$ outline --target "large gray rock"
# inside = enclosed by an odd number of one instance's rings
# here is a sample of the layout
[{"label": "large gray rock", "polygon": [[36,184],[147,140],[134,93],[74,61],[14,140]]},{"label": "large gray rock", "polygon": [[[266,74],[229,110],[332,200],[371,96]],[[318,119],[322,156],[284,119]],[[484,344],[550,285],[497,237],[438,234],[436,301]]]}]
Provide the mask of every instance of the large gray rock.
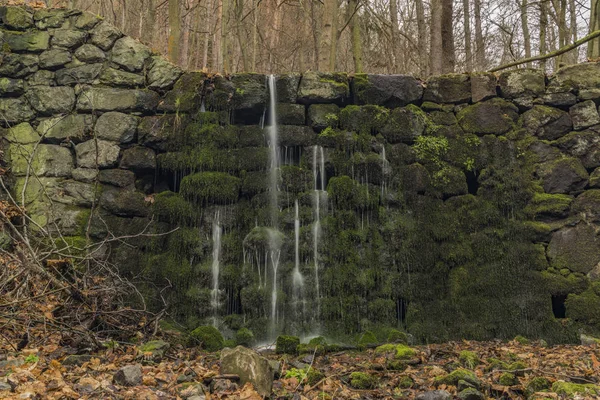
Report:
[{"label": "large gray rock", "polygon": [[168,61],[162,56],[153,56],[151,59],[150,67],[147,74],[147,81],[149,89],[158,90],[166,90],[170,89],[181,75],[182,71],[179,67],[174,65]]},{"label": "large gray rock", "polygon": [[27,29],[33,26],[33,15],[22,7],[6,6],[0,8],[0,18],[2,22],[6,27],[10,29],[23,30]]},{"label": "large gray rock", "polygon": [[57,29],[52,31],[51,32],[52,37],[51,42],[52,46],[56,46],[66,48],[71,48],[79,46],[83,44],[89,33],[83,31],[71,29]]},{"label": "large gray rock", "polygon": [[88,43],[81,46],[75,51],[75,57],[79,60],[86,63],[98,63],[103,62],[106,58],[106,53],[98,47]]},{"label": "large gray rock", "polygon": [[148,215],[149,208],[145,202],[143,193],[130,189],[113,188],[108,186],[105,186],[100,199],[100,205],[105,209],[115,215],[129,217],[134,216],[138,216],[142,217]]},{"label": "large gray rock", "polygon": [[21,95],[24,91],[24,85],[22,79],[17,79],[4,77],[0,79],[0,95]]},{"label": "large gray rock", "polygon": [[11,168],[12,173],[16,176],[30,175],[52,177],[69,177],[73,168],[73,157],[69,149],[56,145],[47,144],[31,145],[11,144],[8,151]]},{"label": "large gray rock", "polygon": [[109,23],[104,21],[97,24],[91,31],[91,43],[99,47],[103,50],[107,51],[112,47],[116,40],[120,38],[123,34],[115,27]]},{"label": "large gray rock", "polygon": [[232,104],[234,109],[239,110],[243,110],[251,112],[259,112],[264,109],[268,101],[268,97],[266,85],[266,80],[265,76],[260,74],[243,73],[241,74],[237,74],[232,77],[231,82],[235,89],[232,96]]},{"label": "large gray rock", "polygon": [[98,138],[123,143],[129,143],[135,140],[138,124],[140,118],[133,115],[116,112],[106,112],[99,117],[96,123],[95,130]]},{"label": "large gray rock", "polygon": [[575,130],[580,130],[600,123],[600,116],[595,104],[592,100],[588,100],[574,105],[569,109],[569,113],[573,122],[573,126]]},{"label": "large gray rock", "polygon": [[87,183],[90,183],[95,181],[97,177],[99,171],[97,169],[83,168],[76,168],[72,170],[72,178],[75,180]]},{"label": "large gray rock", "polygon": [[226,348],[221,351],[220,374],[234,374],[239,376],[241,384],[249,382],[253,385],[256,391],[262,396],[266,397],[271,395],[273,381],[274,375],[273,370],[268,360],[257,353],[253,350],[240,346],[233,349]]},{"label": "large gray rock", "polygon": [[391,110],[385,124],[381,129],[381,133],[389,143],[393,144],[403,142],[411,142],[424,133],[426,125],[425,114],[412,107],[407,107],[403,108],[398,108]]},{"label": "large gray rock", "polygon": [[58,28],[62,26],[67,18],[71,16],[78,16],[81,12],[77,10],[57,9],[47,8],[45,9],[37,9],[34,14],[34,18],[37,29],[45,30],[51,28]]},{"label": "large gray rock", "polygon": [[573,203],[572,212],[585,221],[597,223],[600,219],[600,190],[596,189],[587,190],[577,197]]},{"label": "large gray rock", "polygon": [[98,63],[94,64],[85,64],[74,67],[61,69],[56,72],[56,80],[59,85],[91,84],[95,83],[95,82],[103,68],[103,64]]},{"label": "large gray rock", "polygon": [[600,88],[600,63],[594,62],[566,66],[555,72],[553,78],[549,84],[552,87],[561,87],[567,90],[580,91],[587,89],[595,89]]},{"label": "large gray rock", "polygon": [[50,115],[62,113],[67,113],[72,111],[75,101],[75,93],[73,89],[74,88],[61,86],[57,87],[45,86],[37,86],[28,90],[26,94],[27,99],[33,108],[39,113],[45,115]]},{"label": "large gray rock", "polygon": [[470,78],[471,88],[471,98],[474,103],[486,100],[493,97],[497,97],[497,80],[496,76],[492,73],[472,73]]},{"label": "large gray rock", "polygon": [[330,126],[335,126],[340,112],[339,106],[335,104],[311,104],[308,109],[308,124],[314,129],[318,132]]},{"label": "large gray rock", "polygon": [[102,140],[89,140],[75,146],[77,161],[77,166],[81,168],[107,168],[116,166],[119,157],[120,147],[115,143]]},{"label": "large gray rock", "polygon": [[106,169],[98,171],[98,179],[100,183],[108,184],[119,187],[125,187],[132,186],[135,181],[135,174],[130,171],[122,169]]},{"label": "large gray rock", "polygon": [[298,90],[298,94],[297,101],[302,104],[325,103],[333,103],[340,104],[346,102],[350,94],[349,85],[347,74],[343,73],[330,73],[308,72],[302,76]]},{"label": "large gray rock", "polygon": [[597,129],[592,128],[587,130],[572,132],[556,141],[554,144],[560,149],[570,155],[579,158],[585,168],[590,169],[600,167],[600,135]]},{"label": "large gray rock", "polygon": [[16,78],[22,78],[38,70],[39,57],[37,55],[8,53],[2,53],[0,56],[0,76],[6,76]]},{"label": "large gray rock", "polygon": [[40,53],[49,48],[49,43],[50,37],[47,31],[31,31],[27,32],[4,32],[4,40],[6,48],[13,52],[27,52]]},{"label": "large gray rock", "polygon": [[112,51],[112,61],[128,71],[133,72],[141,70],[145,62],[151,56],[151,49],[129,36],[125,36],[117,40],[114,44]]},{"label": "large gray rock", "polygon": [[67,139],[76,143],[86,140],[91,137],[94,122],[94,118],[92,115],[80,114],[67,114],[69,115],[53,117],[43,120],[39,123],[37,130],[45,139],[55,142],[60,142]]},{"label": "large gray rock", "polygon": [[423,95],[423,100],[438,103],[465,103],[471,101],[471,87],[469,75],[463,74],[446,74],[448,75],[432,76],[427,80],[425,89]]},{"label": "large gray rock", "polygon": [[148,90],[105,88],[98,87],[85,89],[79,94],[77,102],[77,110],[89,112],[94,111],[143,111],[147,112],[155,109],[159,100],[159,95],[155,92]]},{"label": "large gray rock", "polygon": [[448,392],[444,390],[436,390],[432,391],[428,391],[417,395],[415,399],[416,400],[452,400],[452,397],[449,392]]},{"label": "large gray rock", "polygon": [[288,74],[280,75],[276,76],[276,81],[277,101],[281,103],[296,103],[297,99],[299,83],[302,76],[298,73],[290,73]]},{"label": "large gray rock", "polygon": [[143,376],[141,366],[137,365],[128,365],[121,368],[114,374],[113,379],[115,384],[126,386],[134,386],[141,385]]},{"label": "large gray rock", "polygon": [[95,14],[85,11],[78,16],[75,22],[75,28],[88,30],[93,28],[103,19]]},{"label": "large gray rock", "polygon": [[501,94],[504,98],[515,99],[525,97],[537,97],[543,95],[545,92],[545,77],[544,73],[538,70],[525,68],[507,71],[501,74],[499,78],[499,83]]},{"label": "large gray rock", "polygon": [[101,83],[109,86],[126,87],[135,88],[139,87],[143,87],[145,83],[145,78],[141,75],[134,73],[128,72],[113,68],[104,68],[99,78]]},{"label": "large gray rock", "polygon": [[135,146],[124,150],[120,164],[120,168],[128,169],[138,171],[152,170],[156,169],[156,155],[153,149],[141,146]]},{"label": "large gray rock", "polygon": [[547,249],[547,255],[552,266],[558,270],[566,268],[574,272],[579,272],[585,274],[591,271],[600,261],[600,238],[597,237],[594,227],[584,222],[582,222],[573,227],[565,227],[553,233]]},{"label": "large gray rock", "polygon": [[277,106],[277,116],[278,124],[297,125],[305,125],[306,121],[306,113],[305,106],[300,104],[295,104],[279,103]]},{"label": "large gray rock", "polygon": [[170,139],[177,136],[177,134],[181,128],[181,124],[178,123],[176,115],[170,114],[165,115],[144,117],[138,127],[138,143],[151,148],[164,151],[168,149]]},{"label": "large gray rock", "polygon": [[514,105],[500,98],[494,98],[483,102],[471,105],[462,109],[457,115],[458,122],[462,129],[467,133],[472,133],[483,136],[489,134],[499,135],[510,131],[513,127],[518,118],[518,108]]},{"label": "large gray rock", "polygon": [[547,162],[540,165],[538,169],[538,174],[542,179],[542,184],[546,193],[560,193],[567,194],[580,191],[587,186],[589,176],[586,170],[578,159],[569,157],[566,157]]},{"label": "large gray rock", "polygon": [[19,98],[0,98],[0,123],[3,124],[5,123],[12,124],[28,121],[35,117],[35,112],[31,108],[29,104],[23,96]]},{"label": "large gray rock", "polygon": [[309,127],[305,126],[287,125],[281,125],[278,127],[279,133],[279,144],[282,146],[307,146],[313,144],[316,137],[316,133]]},{"label": "large gray rock", "polygon": [[[166,93],[163,99],[158,106],[158,111],[177,112],[190,112],[200,107],[202,96],[204,89],[205,82],[208,78],[207,75],[201,72],[186,72],[176,82],[172,90]],[[214,95],[215,88],[211,85],[207,90],[206,99],[206,107],[209,109],[221,109],[221,104],[217,101],[212,99],[217,96]]]},{"label": "large gray rock", "polygon": [[527,131],[543,140],[556,140],[570,132],[573,126],[569,114],[564,111],[559,110],[555,108],[544,106],[535,106],[530,110],[526,111],[521,117],[524,127]]},{"label": "large gray rock", "polygon": [[6,135],[4,139],[11,143],[24,144],[33,144],[39,142],[41,137],[33,128],[29,123],[25,122],[12,126],[6,131]]},{"label": "large gray rock", "polygon": [[352,82],[356,103],[361,105],[368,104],[381,105],[391,108],[404,106],[419,101],[423,94],[423,85],[413,77],[408,75],[374,75],[358,74],[353,77]]},{"label": "large gray rock", "polygon": [[86,183],[73,180],[65,180],[52,190],[47,190],[48,193],[51,199],[56,202],[67,205],[72,205],[82,207],[91,207],[96,200],[96,196],[97,192],[94,183]]},{"label": "large gray rock", "polygon": [[27,83],[28,87],[41,86],[56,86],[55,77],[55,72],[47,70],[39,70],[34,73],[27,78]]},{"label": "large gray rock", "polygon": [[71,62],[72,58],[71,54],[69,51],[61,49],[50,49],[40,54],[39,59],[39,64],[41,68],[49,69],[53,69],[61,66],[70,62]]}]

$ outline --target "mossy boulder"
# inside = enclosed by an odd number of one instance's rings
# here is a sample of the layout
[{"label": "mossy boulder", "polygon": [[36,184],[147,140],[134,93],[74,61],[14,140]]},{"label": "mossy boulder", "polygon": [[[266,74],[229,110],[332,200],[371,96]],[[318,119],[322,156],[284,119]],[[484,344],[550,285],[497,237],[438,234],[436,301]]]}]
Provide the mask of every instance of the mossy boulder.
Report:
[{"label": "mossy boulder", "polygon": [[552,238],[548,246],[547,255],[552,266],[558,270],[566,268],[574,272],[579,272],[585,274],[591,271],[600,261],[600,242],[593,227],[585,223],[580,223],[575,226],[567,226],[553,233]]},{"label": "mossy boulder", "polygon": [[538,137],[543,140],[555,140],[560,138],[568,133],[572,130],[573,126],[571,118],[567,112],[549,106],[536,105],[531,109],[522,114],[521,119],[523,126],[529,133]]},{"label": "mossy boulder", "polygon": [[170,347],[169,343],[162,340],[153,340],[143,344],[138,347],[138,356],[142,357],[142,358],[151,360],[155,362],[159,362],[164,356]]},{"label": "mossy boulder", "polygon": [[526,393],[530,395],[534,393],[544,391],[550,389],[551,385],[550,381],[547,378],[543,377],[533,377],[526,385]]},{"label": "mossy boulder", "polygon": [[85,88],[79,95],[76,107],[78,111],[88,112],[97,111],[148,112],[155,109],[159,101],[159,94],[153,91],[144,89],[125,89],[101,87]]},{"label": "mossy boulder", "polygon": [[474,388],[466,388],[458,393],[457,397],[461,400],[485,400],[486,396]]},{"label": "mossy boulder", "polygon": [[445,75],[433,76],[427,80],[425,89],[423,95],[423,100],[438,103],[468,103],[471,99],[471,88],[469,75],[463,74],[449,74]]},{"label": "mossy boulder", "polygon": [[[190,112],[199,108],[205,83],[208,78],[204,73],[198,72],[185,72],[176,82],[172,90],[166,93],[163,100],[158,105],[158,111],[177,112]],[[207,106],[209,105],[207,99]]]},{"label": "mossy boulder", "polygon": [[275,350],[277,354],[297,354],[297,348],[300,343],[300,339],[295,336],[285,335],[281,335],[277,337]]},{"label": "mossy boulder", "polygon": [[517,385],[519,382],[517,378],[514,374],[507,372],[505,373],[504,373],[499,377],[498,382],[501,385],[506,386],[510,386]]},{"label": "mossy boulder", "polygon": [[78,114],[70,114],[68,115],[48,118],[41,121],[37,128],[40,135],[43,135],[46,140],[57,144],[66,139],[78,143],[90,139],[94,125],[94,118],[92,115]]},{"label": "mossy boulder", "polygon": [[388,333],[387,340],[390,343],[397,343],[408,344],[408,335],[404,332],[394,329],[393,329]]},{"label": "mossy boulder", "polygon": [[279,146],[308,146],[314,143],[316,136],[316,134],[311,127],[306,126],[288,125],[281,125],[278,127],[279,135]]},{"label": "mossy boulder", "polygon": [[339,116],[340,127],[343,129],[363,134],[376,134],[380,132],[387,122],[389,117],[390,111],[384,107],[372,105],[357,106],[355,105],[349,105],[342,109]]},{"label": "mossy boulder", "polygon": [[474,372],[464,369],[457,369],[448,374],[436,377],[434,381],[436,385],[441,385],[443,384],[456,386],[460,380],[462,380],[474,386],[474,387],[478,387],[481,385],[481,381],[477,377]]},{"label": "mossy boulder", "polygon": [[551,390],[559,395],[564,396],[568,398],[572,398],[578,395],[591,396],[600,396],[600,386],[592,384],[580,384],[569,382],[561,381],[557,381],[552,384]]},{"label": "mossy boulder", "polygon": [[427,116],[418,107],[412,106],[397,108],[391,111],[385,121],[385,124],[380,128],[380,132],[387,141],[392,144],[403,142],[407,142],[411,143],[418,137],[424,134],[427,123]]},{"label": "mossy boulder", "polygon": [[246,347],[250,347],[254,342],[255,339],[253,334],[252,331],[247,328],[241,328],[236,332],[235,336],[235,340],[236,344],[241,345]]},{"label": "mossy boulder", "polygon": [[168,61],[163,56],[151,56],[149,69],[147,75],[148,87],[153,90],[166,90],[171,88],[182,73],[181,69]]},{"label": "mossy boulder", "polygon": [[591,100],[587,100],[576,104],[570,107],[569,113],[573,122],[573,128],[576,130],[580,130],[591,126],[600,123],[600,116],[597,108],[595,103]]},{"label": "mossy boulder", "polygon": [[271,395],[274,374],[274,370],[268,360],[252,350],[241,346],[231,349],[226,349],[221,352],[220,369],[220,374],[234,374],[240,376],[240,383],[243,384],[250,382],[261,396],[266,397]]},{"label": "mossy boulder", "polygon": [[8,53],[3,55],[3,61],[1,66],[0,64],[0,75],[15,78],[23,78],[37,71],[39,62],[39,56],[31,54],[24,54]]},{"label": "mossy boulder", "polygon": [[5,31],[3,36],[4,42],[9,50],[16,52],[23,52],[40,53],[48,49],[50,44],[50,34],[46,31],[29,31],[25,32]]},{"label": "mossy boulder", "polygon": [[298,91],[298,96],[297,101],[302,104],[329,103],[342,104],[346,102],[350,94],[348,78],[347,73],[330,73],[308,72],[302,75]]},{"label": "mossy boulder", "polygon": [[383,106],[390,108],[402,107],[419,101],[423,94],[423,86],[418,80],[411,76],[407,75],[392,75],[362,74],[355,74],[352,79],[351,84],[353,88],[355,103],[361,105],[371,104]]},{"label": "mossy boulder", "polygon": [[266,85],[266,80],[265,75],[253,73],[239,73],[232,76],[231,81],[235,88],[232,98],[232,102],[233,108],[239,112],[260,113],[265,107],[268,101],[268,93]]},{"label": "mossy boulder", "polygon": [[562,218],[568,215],[571,204],[573,201],[573,197],[568,195],[562,194],[535,193],[529,203],[524,210],[527,215],[534,219],[557,218]]},{"label": "mossy boulder", "polygon": [[542,180],[542,184],[545,192],[553,194],[561,193],[566,194],[579,191],[587,186],[589,175],[579,159],[570,157],[565,157],[558,159],[542,163],[538,168],[538,174]]},{"label": "mossy boulder", "polygon": [[41,144],[37,145],[29,144],[23,145],[14,143],[9,146],[7,153],[7,158],[10,162],[12,173],[17,176],[24,176],[29,174],[37,176],[58,177],[67,177],[71,175],[71,171],[74,167],[73,162],[73,156],[68,148],[56,145],[46,144]]},{"label": "mossy boulder", "polygon": [[566,316],[576,321],[584,323],[590,326],[600,327],[600,282],[594,282],[590,288],[580,294],[569,294],[565,302],[566,308]]},{"label": "mossy boulder", "polygon": [[181,118],[174,114],[167,114],[163,115],[143,117],[140,122],[137,128],[138,138],[138,143],[154,149],[163,151],[168,150],[174,141],[182,135],[186,124]]},{"label": "mossy boulder", "polygon": [[393,344],[389,343],[391,344],[386,344],[379,346],[375,349],[375,354],[392,354],[395,359],[405,360],[410,359],[416,356],[417,352],[412,348],[404,344]]},{"label": "mossy boulder", "polygon": [[100,198],[100,205],[105,209],[115,215],[126,217],[136,216],[141,217],[148,215],[149,211],[149,206],[145,201],[143,193],[137,191],[132,188],[123,189],[117,188],[113,188],[109,186],[105,186]]},{"label": "mossy boulder", "polygon": [[[305,106],[300,104],[295,104],[279,103],[277,106],[277,118],[278,124],[291,125],[305,125],[306,121],[306,113]],[[311,122],[311,126],[315,127]]]},{"label": "mossy boulder", "polygon": [[151,55],[151,49],[140,42],[129,36],[125,36],[116,41],[112,49],[112,56],[111,61],[127,71],[132,72],[141,70],[147,60]]},{"label": "mossy boulder", "polygon": [[468,106],[462,109],[457,115],[458,122],[464,132],[476,134],[481,136],[490,134],[495,135],[500,135],[512,130],[518,118],[518,108],[505,100],[498,98],[494,98],[489,100]]},{"label": "mossy boulder", "polygon": [[311,104],[308,109],[308,123],[315,131],[319,132],[328,127],[335,127],[339,124],[339,119],[340,109],[338,105],[334,104]]},{"label": "mossy boulder", "polygon": [[573,213],[576,213],[583,218],[588,221],[592,221],[597,222],[600,216],[600,190],[596,189],[587,190],[582,193],[577,197],[573,203],[572,208]]},{"label": "mossy boulder", "polygon": [[229,174],[218,172],[199,172],[182,178],[180,192],[183,197],[196,203],[211,204],[221,204],[234,203],[239,197],[240,179]]},{"label": "mossy boulder", "polygon": [[524,68],[522,69],[516,69],[507,71],[502,73],[499,78],[499,84],[501,95],[506,98],[513,99],[524,97],[535,97],[543,95],[545,91],[545,76],[543,72],[533,69]]},{"label": "mossy boulder", "polygon": [[285,74],[276,76],[276,80],[277,98],[278,102],[283,103],[296,103],[298,93],[298,89],[301,78],[302,80],[302,75],[298,73],[289,73]]},{"label": "mossy boulder", "polygon": [[549,85],[552,87],[561,87],[568,91],[575,91],[579,90],[600,88],[600,64],[596,62],[589,62],[566,66],[561,68],[556,71]]},{"label": "mossy boulder", "polygon": [[33,15],[24,8],[23,7],[9,6],[4,6],[0,8],[0,18],[3,24],[10,29],[24,30],[29,28],[33,26]]},{"label": "mossy boulder", "polygon": [[205,350],[211,352],[221,350],[224,346],[224,339],[221,333],[213,326],[200,326],[193,330],[190,334],[190,338],[188,344],[192,346],[199,346]]},{"label": "mossy boulder", "polygon": [[41,115],[49,115],[64,113],[68,113],[72,110],[75,103],[75,93],[73,88],[67,87],[38,86],[29,89],[26,94],[27,99],[33,108]]},{"label": "mossy boulder", "polygon": [[350,385],[357,389],[361,389],[365,390],[374,388],[377,382],[376,378],[366,373],[360,372],[353,372],[350,376]]},{"label": "mossy boulder", "polygon": [[459,356],[459,360],[466,368],[473,369],[480,363],[480,360],[476,352],[465,350],[460,352]]},{"label": "mossy boulder", "polygon": [[567,135],[554,142],[552,144],[564,152],[574,157],[576,157],[581,161],[583,166],[587,169],[595,168],[600,166],[600,136],[595,127],[585,130],[572,132]]}]

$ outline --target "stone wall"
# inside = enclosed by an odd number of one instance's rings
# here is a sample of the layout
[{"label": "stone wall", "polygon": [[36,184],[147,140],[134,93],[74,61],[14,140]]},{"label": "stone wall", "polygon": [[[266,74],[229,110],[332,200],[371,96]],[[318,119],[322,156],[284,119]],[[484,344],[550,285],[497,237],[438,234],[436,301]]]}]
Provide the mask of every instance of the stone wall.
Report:
[{"label": "stone wall", "polygon": [[[442,75],[422,81],[409,76],[326,74],[314,72],[277,76],[278,123],[283,161],[280,180],[280,228],[283,240],[277,324],[282,331],[306,332],[317,330],[340,335],[371,329],[382,335],[390,327],[402,327],[421,340],[504,337],[520,334],[567,342],[579,328],[596,334],[600,328],[600,241],[597,236],[600,208],[600,63],[589,63],[562,68],[551,78],[536,70],[518,69],[500,74]],[[224,328],[250,327],[257,336],[265,336],[271,313],[272,272],[265,266],[265,226],[269,226],[268,187],[269,152],[263,122],[269,98],[265,75],[241,74],[227,77],[182,71],[96,16],[71,10],[31,10],[15,7],[1,7],[0,132],[13,193],[39,227],[60,234],[73,243],[84,243],[87,235],[100,242],[123,234],[136,236],[102,251],[129,277],[135,277],[151,305],[167,282],[173,287],[166,292],[172,317],[193,327],[218,313]],[[305,280],[300,302],[292,293],[294,202],[299,203],[301,269]],[[211,306],[212,227],[217,222],[223,229],[219,301]],[[314,258],[315,190],[328,189],[323,201],[317,270]],[[325,188],[312,173],[323,150]],[[178,231],[166,236],[144,236],[174,229]]]}]

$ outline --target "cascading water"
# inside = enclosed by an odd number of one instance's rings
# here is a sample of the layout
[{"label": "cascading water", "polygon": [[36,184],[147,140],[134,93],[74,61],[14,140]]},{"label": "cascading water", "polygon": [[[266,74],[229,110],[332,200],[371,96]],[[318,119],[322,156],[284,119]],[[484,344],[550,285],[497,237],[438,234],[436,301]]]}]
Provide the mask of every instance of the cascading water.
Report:
[{"label": "cascading water", "polygon": [[320,294],[319,271],[319,249],[318,245],[321,233],[320,213],[321,203],[321,193],[326,193],[325,188],[325,168],[324,155],[322,146],[313,146],[313,170],[314,184],[313,205],[314,213],[313,236],[313,254],[315,278],[315,286],[317,306],[317,319],[320,314]]},{"label": "cascading water", "polygon": [[300,230],[299,209],[298,202],[296,199],[295,204],[295,218],[294,222],[295,232],[295,264],[293,272],[292,283],[293,290],[294,308],[295,306],[296,319],[299,319],[298,312],[298,304],[301,302],[303,306],[303,294],[304,278],[301,273],[300,268],[300,256],[299,252]]},{"label": "cascading water", "polygon": [[213,224],[212,233],[213,248],[212,257],[212,281],[211,302],[211,306],[213,310],[214,320],[214,324],[216,325],[219,308],[219,283],[220,263],[221,243],[222,229],[220,225],[220,215],[217,210]]}]

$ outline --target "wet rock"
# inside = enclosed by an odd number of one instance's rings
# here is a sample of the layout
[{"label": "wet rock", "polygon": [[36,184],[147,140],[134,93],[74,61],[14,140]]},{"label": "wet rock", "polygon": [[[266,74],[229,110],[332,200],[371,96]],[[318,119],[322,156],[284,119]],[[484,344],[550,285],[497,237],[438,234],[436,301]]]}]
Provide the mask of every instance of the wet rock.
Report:
[{"label": "wet rock", "polygon": [[6,6],[0,8],[0,18],[2,22],[6,27],[10,29],[23,30],[27,29],[33,26],[33,15],[22,7]]},{"label": "wet rock", "polygon": [[155,90],[163,90],[170,89],[181,75],[182,71],[179,67],[174,65],[161,56],[153,56],[151,60],[150,68],[147,74],[148,88]]},{"label": "wet rock", "polygon": [[274,377],[274,372],[268,360],[252,350],[241,346],[231,349],[227,348],[221,351],[221,363],[220,370],[221,374],[234,374],[239,376],[242,385],[248,382],[252,383],[256,391],[263,396],[270,396]]},{"label": "wet rock", "polygon": [[[189,112],[199,108],[202,100],[202,95],[207,77],[204,73],[198,72],[186,72],[177,81],[171,91],[167,92],[163,99],[158,106],[158,111],[177,112]],[[211,102],[213,95],[214,89],[211,85],[207,92],[206,105],[207,109],[215,108],[219,109],[221,105]]]},{"label": "wet rock", "polygon": [[112,56],[111,61],[117,64],[128,71],[133,72],[141,70],[145,62],[151,56],[151,50],[146,46],[129,36],[125,36],[116,41],[112,49]]},{"label": "wet rock", "polygon": [[87,32],[78,30],[68,29],[56,29],[51,32],[52,37],[51,41],[51,45],[65,48],[69,48],[76,47],[82,45],[87,37]]},{"label": "wet rock", "polygon": [[91,133],[94,125],[94,118],[92,115],[76,114],[70,114],[64,116],[52,117],[41,121],[37,129],[40,135],[43,135],[45,139],[57,143],[67,139],[76,143],[84,141],[91,137]]},{"label": "wet rock", "polygon": [[586,169],[592,169],[600,166],[600,135],[595,127],[588,130],[577,132],[573,132],[561,138],[554,143],[560,150],[567,154],[578,158]]},{"label": "wet rock", "polygon": [[569,109],[569,113],[573,122],[573,126],[575,130],[580,130],[600,123],[600,116],[597,109],[595,104],[592,100],[588,100],[574,105]]},{"label": "wet rock", "polygon": [[62,365],[65,366],[80,366],[87,362],[92,361],[90,360],[94,357],[90,355],[69,355],[62,361]]},{"label": "wet rock", "polygon": [[120,168],[128,169],[136,171],[148,171],[156,169],[156,155],[154,150],[140,146],[134,146],[123,151],[123,153],[120,164]]},{"label": "wet rock", "polygon": [[311,128],[306,126],[286,125],[282,125],[278,127],[279,129],[279,144],[282,146],[307,146],[314,143],[315,138],[316,134]]},{"label": "wet rock", "polygon": [[56,80],[59,85],[91,84],[95,82],[103,68],[103,64],[97,63],[95,64],[86,64],[79,66],[61,69],[56,72]]},{"label": "wet rock", "polygon": [[328,73],[308,72],[303,75],[299,85],[297,101],[302,104],[325,103],[334,103],[339,104],[347,102],[350,92],[347,74],[343,73]]},{"label": "wet rock", "polygon": [[101,139],[113,141],[121,143],[129,143],[135,140],[138,123],[140,118],[133,115],[117,112],[106,112],[99,117],[96,123],[95,129],[97,137]]},{"label": "wet rock", "polygon": [[83,62],[88,63],[99,63],[103,62],[106,58],[106,53],[96,46],[92,44],[84,44],[77,49],[74,54],[77,59]]},{"label": "wet rock", "polygon": [[[9,159],[11,164],[12,172],[15,176],[23,176],[29,173],[39,176],[58,177],[65,177],[70,176],[73,168],[73,158],[69,149],[60,146],[48,144],[40,144],[36,146],[34,154],[34,145],[16,145],[12,144],[9,149]],[[31,159],[31,167],[28,166]]]},{"label": "wet rock", "polygon": [[600,261],[600,240],[597,236],[593,227],[583,222],[573,227],[565,227],[553,233],[547,249],[547,254],[551,265],[558,270],[566,268],[571,271],[585,274],[591,271]]},{"label": "wet rock", "polygon": [[234,75],[231,80],[235,90],[232,96],[232,105],[235,110],[243,110],[252,113],[261,113],[265,108],[268,101],[268,97],[266,85],[266,80],[265,75],[245,73]]},{"label": "wet rock", "polygon": [[50,115],[69,112],[73,109],[75,102],[75,94],[73,88],[67,87],[36,86],[28,90],[26,94],[27,99],[33,108],[39,113],[45,115]]},{"label": "wet rock", "polygon": [[71,62],[72,58],[71,54],[69,51],[61,49],[52,49],[44,52],[40,54],[39,59],[39,64],[41,68],[49,69],[53,69],[61,66],[70,62]]},{"label": "wet rock", "polygon": [[308,109],[308,124],[314,129],[319,132],[328,127],[337,125],[337,121],[339,117],[340,110],[338,106],[334,104],[311,104]]},{"label": "wet rock", "polygon": [[22,79],[17,79],[2,77],[4,78],[0,78],[0,95],[21,95],[24,91],[24,85]]},{"label": "wet rock", "polygon": [[408,107],[398,108],[391,110],[389,116],[386,120],[384,125],[381,127],[380,132],[390,144],[394,144],[402,142],[411,142],[424,133],[426,125],[425,114],[423,113],[415,107],[410,106]]},{"label": "wet rock", "polygon": [[47,31],[32,31],[28,32],[4,32],[4,43],[11,52],[27,52],[40,53],[49,48],[49,43],[50,37]]},{"label": "wet rock", "polygon": [[452,396],[447,391],[443,390],[435,390],[433,391],[428,391],[417,395],[415,399],[416,400],[451,400]]},{"label": "wet rock", "polygon": [[31,108],[28,102],[22,97],[20,98],[0,98],[0,122],[2,123],[13,124],[28,121],[35,117],[35,112]]},{"label": "wet rock", "polygon": [[423,96],[423,101],[429,101],[437,103],[468,103],[471,99],[471,86],[469,76],[465,74],[449,74],[430,77],[427,81]]},{"label": "wet rock", "polygon": [[571,131],[573,126],[569,114],[558,109],[545,106],[536,106],[524,113],[521,117],[524,127],[527,131],[543,140],[555,140],[565,135]]},{"label": "wet rock", "polygon": [[116,384],[126,386],[136,386],[141,384],[143,376],[141,366],[137,365],[128,365],[121,368],[114,374],[113,379]]},{"label": "wet rock", "polygon": [[122,169],[107,169],[98,171],[98,180],[102,183],[108,184],[119,187],[125,187],[132,186],[135,181],[135,174],[131,171],[126,170]]},{"label": "wet rock", "polygon": [[104,21],[97,24],[91,31],[91,43],[106,51],[112,47],[116,40],[120,38],[122,34],[118,29],[109,23]]},{"label": "wet rock", "polygon": [[589,178],[588,174],[580,160],[568,157],[564,157],[559,159],[551,161],[541,164],[538,170],[538,174],[542,179],[543,188],[546,193],[568,193],[580,191],[586,186]]},{"label": "wet rock", "polygon": [[159,100],[159,95],[155,92],[146,90],[107,88],[98,87],[94,88],[84,89],[78,97],[77,106],[77,110],[82,111],[142,111],[147,112],[155,109]]},{"label": "wet rock", "polygon": [[107,168],[115,166],[117,163],[120,151],[120,147],[114,143],[102,140],[89,140],[87,141],[76,145],[77,166],[81,168]]},{"label": "wet rock", "polygon": [[289,125],[305,125],[306,121],[305,105],[295,104],[279,103],[277,106],[277,112],[278,124]]},{"label": "wet rock", "polygon": [[524,68],[507,71],[501,74],[499,78],[499,86],[502,97],[510,99],[515,99],[527,97],[537,97],[543,95],[545,92],[545,76],[542,71]]},{"label": "wet rock", "polygon": [[472,73],[470,78],[471,88],[471,94],[472,102],[478,102],[486,100],[493,97],[497,97],[497,80],[496,76],[492,73]]},{"label": "wet rock", "polygon": [[9,53],[0,54],[0,76],[6,76],[14,78],[22,78],[38,70],[39,57],[37,55]]},{"label": "wet rock", "polygon": [[136,216],[145,217],[148,213],[148,207],[145,202],[143,193],[130,189],[120,189],[108,187],[105,187],[100,198],[100,205],[105,209],[115,215],[127,217]]},{"label": "wet rock", "polygon": [[376,75],[356,74],[351,81],[354,91],[355,99],[355,103],[360,105],[371,104],[384,106],[389,108],[400,107],[419,101],[423,95],[423,87],[419,81],[413,77],[408,75]]},{"label": "wet rock", "polygon": [[277,101],[281,103],[296,103],[297,99],[299,83],[301,78],[301,74],[297,73],[288,73],[290,74],[278,75],[276,79]]},{"label": "wet rock", "polygon": [[518,110],[516,106],[500,98],[494,98],[483,102],[471,105],[461,110],[457,115],[458,122],[462,129],[467,133],[473,133],[479,135],[484,135],[491,134],[498,135],[503,134],[511,130],[518,118]]}]

